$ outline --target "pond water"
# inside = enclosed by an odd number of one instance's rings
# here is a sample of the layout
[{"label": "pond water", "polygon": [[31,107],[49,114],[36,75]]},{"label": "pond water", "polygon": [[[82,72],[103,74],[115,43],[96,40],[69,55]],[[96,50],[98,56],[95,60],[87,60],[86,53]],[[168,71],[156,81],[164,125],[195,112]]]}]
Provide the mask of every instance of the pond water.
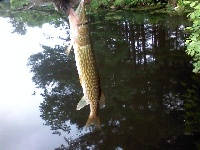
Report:
[{"label": "pond water", "polygon": [[149,149],[196,149],[199,145],[199,107],[199,76],[192,73],[192,59],[185,54],[185,50],[184,41],[188,35],[184,32],[184,28],[189,24],[185,16],[169,16],[161,14],[155,14],[151,15],[150,12],[119,11],[118,13],[114,12],[100,12],[94,15],[90,15],[90,23],[91,34],[101,81],[101,87],[104,92],[106,99],[106,107],[100,110],[100,118],[102,131],[95,131],[90,127],[86,132],[84,128],[89,112],[89,107],[86,107],[79,111],[76,110],[76,105],[83,95],[78,76],[75,64],[75,60],[73,52],[67,57],[64,50],[69,43],[69,32],[67,24],[61,21],[50,23],[47,22],[37,26],[29,25],[25,22],[21,24],[12,18],[6,17],[0,17],[0,24],[1,60],[0,58],[1,72],[0,76],[1,84],[0,117],[1,122],[0,131],[0,150],[10,150],[15,149],[20,150],[81,149],[113,149],[117,150],[128,149]]}]

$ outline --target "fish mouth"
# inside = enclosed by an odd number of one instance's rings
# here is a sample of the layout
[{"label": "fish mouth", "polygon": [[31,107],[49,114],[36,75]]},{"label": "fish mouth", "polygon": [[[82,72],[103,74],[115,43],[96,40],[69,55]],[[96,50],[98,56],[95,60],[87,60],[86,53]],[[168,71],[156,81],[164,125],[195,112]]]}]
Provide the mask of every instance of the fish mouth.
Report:
[{"label": "fish mouth", "polygon": [[85,10],[85,5],[84,0],[81,0],[78,7],[77,6],[76,12],[78,19],[78,25],[85,25],[89,22],[88,21]]}]

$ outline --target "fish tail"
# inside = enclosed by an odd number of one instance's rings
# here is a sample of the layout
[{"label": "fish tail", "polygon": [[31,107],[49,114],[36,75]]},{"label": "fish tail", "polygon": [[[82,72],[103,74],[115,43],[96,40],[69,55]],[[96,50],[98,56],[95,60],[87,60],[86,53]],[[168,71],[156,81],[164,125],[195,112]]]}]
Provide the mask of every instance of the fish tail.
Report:
[{"label": "fish tail", "polygon": [[85,126],[87,129],[90,125],[94,125],[96,129],[100,130],[101,128],[100,124],[100,120],[98,116],[91,116],[91,114],[88,118],[87,122]]}]

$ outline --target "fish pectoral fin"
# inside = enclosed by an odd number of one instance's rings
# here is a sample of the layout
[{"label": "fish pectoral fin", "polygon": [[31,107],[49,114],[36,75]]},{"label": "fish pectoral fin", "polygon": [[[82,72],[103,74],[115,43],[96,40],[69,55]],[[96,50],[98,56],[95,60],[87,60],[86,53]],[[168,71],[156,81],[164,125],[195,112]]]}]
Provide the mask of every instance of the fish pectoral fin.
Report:
[{"label": "fish pectoral fin", "polygon": [[99,102],[100,108],[104,108],[105,106],[105,97],[103,92],[101,91],[100,101]]},{"label": "fish pectoral fin", "polygon": [[81,100],[79,102],[77,106],[76,110],[79,110],[85,106],[89,104],[86,100],[87,99],[83,96]]},{"label": "fish pectoral fin", "polygon": [[71,50],[73,45],[71,42],[70,44],[67,48],[66,51],[66,55],[69,56]]}]

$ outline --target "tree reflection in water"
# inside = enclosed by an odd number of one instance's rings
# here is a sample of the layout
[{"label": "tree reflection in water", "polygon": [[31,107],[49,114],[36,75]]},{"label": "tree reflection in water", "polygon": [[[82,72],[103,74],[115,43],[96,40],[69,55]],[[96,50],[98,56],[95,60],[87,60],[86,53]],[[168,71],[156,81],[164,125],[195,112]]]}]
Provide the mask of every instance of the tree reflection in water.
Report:
[{"label": "tree reflection in water", "polygon": [[[192,65],[189,63],[191,59],[184,53],[184,41],[187,35],[181,30],[184,25],[181,21],[181,17],[170,17],[163,23],[153,23],[153,18],[148,18],[144,19],[139,23],[134,20],[125,20],[105,21],[103,16],[91,16],[92,21],[99,21],[99,24],[91,24],[91,34],[94,45],[96,57],[102,83],[102,88],[105,92],[106,100],[106,107],[100,111],[100,117],[102,125],[102,132],[95,131],[84,134],[74,139],[65,139],[67,143],[56,149],[141,149],[195,149],[196,137],[199,137],[199,132],[195,132],[195,138],[192,132],[185,134],[185,118],[188,124],[192,120],[184,116],[189,111],[193,110],[184,107],[189,97],[191,101],[195,100],[195,108],[199,105],[199,95],[195,94],[191,97],[187,95],[187,91],[190,90],[192,83],[199,87],[200,83],[192,72]],[[51,48],[43,45],[44,51],[31,56],[29,60],[29,66],[31,66],[31,71],[34,73],[33,80],[39,88],[43,88],[44,92],[42,95],[44,99],[40,106],[41,116],[55,133],[59,133],[60,130],[70,132],[70,128],[66,123],[67,120],[81,130],[87,118],[89,111],[88,107],[78,111],[75,110],[76,106],[82,95],[82,89],[80,85],[75,65],[74,55],[72,54],[66,58],[63,47]],[[198,88],[194,89],[194,92],[198,93]],[[198,115],[199,110],[195,110]],[[195,125],[200,123],[197,121]]]}]

